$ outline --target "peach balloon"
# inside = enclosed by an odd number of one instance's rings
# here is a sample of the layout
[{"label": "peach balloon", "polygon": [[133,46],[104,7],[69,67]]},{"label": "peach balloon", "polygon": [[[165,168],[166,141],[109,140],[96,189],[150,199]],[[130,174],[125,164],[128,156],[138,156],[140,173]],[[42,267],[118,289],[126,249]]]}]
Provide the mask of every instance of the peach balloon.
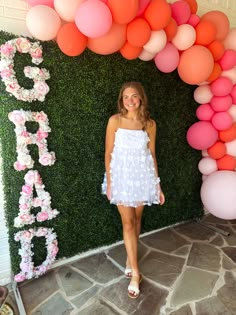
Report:
[{"label": "peach balloon", "polygon": [[221,41],[225,39],[229,31],[230,27],[229,19],[228,18],[226,14],[222,12],[217,10],[213,10],[204,14],[201,18],[201,21],[209,21],[213,23],[215,25],[216,29],[216,40],[220,40]]},{"label": "peach balloon", "polygon": [[27,12],[26,17],[26,24],[28,29],[32,36],[38,39],[43,41],[47,41],[51,40],[55,38],[59,30],[61,25],[61,21],[59,16],[58,15],[55,10],[54,10],[50,7],[43,5],[38,5],[33,7]]},{"label": "peach balloon", "polygon": [[149,40],[144,46],[143,48],[150,53],[155,55],[157,53],[161,51],[166,46],[167,40],[166,34],[164,30],[160,30],[158,31],[152,31]]},{"label": "peach balloon", "polygon": [[231,49],[236,51],[236,28],[232,28],[229,32],[223,43],[226,49]]},{"label": "peach balloon", "polygon": [[120,50],[121,55],[125,58],[129,60],[131,60],[135,59],[139,56],[142,51],[142,47],[136,47],[132,46],[129,42],[126,42],[125,44]]},{"label": "peach balloon", "polygon": [[233,122],[236,122],[236,105],[234,104],[229,108],[228,112],[232,118]]},{"label": "peach balloon", "polygon": [[201,151],[202,157],[208,157],[209,156],[206,149]]},{"label": "peach balloon", "polygon": [[106,55],[111,54],[115,52],[120,50],[126,42],[126,25],[116,24],[118,23],[113,23],[111,28],[109,32],[103,36],[96,38],[90,38],[88,39],[88,43],[87,45],[90,50],[98,54]]},{"label": "peach balloon", "polygon": [[68,5],[68,0],[54,0],[54,6],[56,11],[61,18],[65,21],[70,22],[74,22],[75,18],[75,15],[77,7],[83,2],[86,0],[70,0]]},{"label": "peach balloon", "polygon": [[197,103],[202,104],[210,102],[210,101],[213,96],[213,95],[209,86],[210,85],[204,84],[206,85],[202,85],[196,88],[194,92],[194,99]]},{"label": "peach balloon", "polygon": [[111,11],[113,19],[114,22],[120,24],[126,24],[132,21],[136,16],[138,12],[139,6],[139,1],[137,0],[107,0],[107,4]]},{"label": "peach balloon", "polygon": [[147,21],[153,30],[160,30],[166,27],[168,24],[171,18],[171,10],[170,5],[165,1],[167,0],[152,0],[144,12],[144,16]]},{"label": "peach balloon", "polygon": [[180,60],[178,68],[178,72],[181,79],[185,82],[189,84],[199,84],[203,82],[208,78],[212,71],[214,66],[214,60],[212,55],[210,51],[206,47],[199,45],[194,45],[188,49],[183,52],[180,57]]},{"label": "peach balloon", "polygon": [[218,170],[216,161],[212,158],[208,157],[204,157],[199,161],[198,166],[199,171],[204,175],[209,175],[214,172]]},{"label": "peach balloon", "polygon": [[152,60],[155,56],[156,55],[149,52],[144,49],[143,49],[139,56],[139,59],[143,61],[148,61]]},{"label": "peach balloon", "polygon": [[185,50],[191,47],[194,43],[196,39],[196,33],[195,28],[188,24],[182,24],[177,27],[177,32],[173,39],[172,40],[173,45],[179,50]]},{"label": "peach balloon", "polygon": [[236,157],[236,139],[233,140],[225,143],[226,149],[227,154],[232,156]]},{"label": "peach balloon", "polygon": [[235,85],[236,81],[236,67],[232,68],[234,69],[226,70],[227,71],[222,71],[221,75],[230,79],[231,79],[231,80]]}]

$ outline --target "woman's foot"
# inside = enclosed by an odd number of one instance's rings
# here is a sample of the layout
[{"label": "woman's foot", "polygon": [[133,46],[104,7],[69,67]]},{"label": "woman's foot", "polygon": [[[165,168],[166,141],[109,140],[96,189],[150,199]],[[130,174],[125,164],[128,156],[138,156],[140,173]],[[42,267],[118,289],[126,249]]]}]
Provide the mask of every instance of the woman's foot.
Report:
[{"label": "woman's foot", "polygon": [[141,273],[139,276],[133,275],[131,279],[130,283],[128,287],[128,296],[133,299],[138,298],[139,294],[140,296],[139,284],[141,283],[142,279]]},{"label": "woman's foot", "polygon": [[126,266],[125,271],[125,278],[130,279],[132,278],[132,269],[128,266]]}]

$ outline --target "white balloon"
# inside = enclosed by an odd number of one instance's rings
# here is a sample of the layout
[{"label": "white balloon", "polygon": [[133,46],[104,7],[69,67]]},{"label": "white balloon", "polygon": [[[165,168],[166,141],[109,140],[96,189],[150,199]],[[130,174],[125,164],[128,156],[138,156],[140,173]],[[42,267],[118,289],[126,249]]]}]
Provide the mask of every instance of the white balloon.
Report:
[{"label": "white balloon", "polygon": [[209,175],[214,172],[217,171],[217,164],[215,159],[208,157],[204,157],[199,161],[198,166],[199,171],[204,175]]},{"label": "white balloon", "polygon": [[204,104],[209,103],[213,95],[209,86],[209,85],[205,84],[207,85],[202,85],[196,88],[194,92],[194,98],[196,102],[200,104]]}]

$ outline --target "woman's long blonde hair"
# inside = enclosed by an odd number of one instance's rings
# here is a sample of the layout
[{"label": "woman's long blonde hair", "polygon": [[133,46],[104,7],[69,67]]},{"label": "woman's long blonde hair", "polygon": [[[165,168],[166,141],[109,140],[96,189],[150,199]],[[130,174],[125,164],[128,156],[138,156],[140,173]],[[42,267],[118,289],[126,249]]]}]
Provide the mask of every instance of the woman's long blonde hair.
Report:
[{"label": "woman's long blonde hair", "polygon": [[143,126],[143,130],[147,128],[147,124],[151,121],[150,116],[150,114],[148,108],[148,100],[146,94],[142,85],[140,82],[130,81],[132,82],[128,82],[124,83],[120,90],[117,103],[118,107],[118,112],[123,116],[128,112],[123,103],[123,94],[125,89],[129,88],[133,88],[137,90],[140,100],[140,105],[138,111],[138,118],[141,122]]}]

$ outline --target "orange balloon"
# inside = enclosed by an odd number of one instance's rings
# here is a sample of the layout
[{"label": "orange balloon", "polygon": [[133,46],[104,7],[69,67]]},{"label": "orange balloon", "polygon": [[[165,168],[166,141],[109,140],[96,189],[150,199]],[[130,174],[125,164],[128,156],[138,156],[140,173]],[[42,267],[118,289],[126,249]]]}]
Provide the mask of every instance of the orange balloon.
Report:
[{"label": "orange balloon", "polygon": [[195,14],[196,13],[198,9],[198,5],[196,0],[182,0],[188,3],[192,14]]},{"label": "orange balloon", "polygon": [[217,163],[218,170],[233,170],[231,171],[235,170],[236,166],[236,159],[232,156],[227,154],[225,155],[221,158],[216,161]]},{"label": "orange balloon", "polygon": [[208,45],[215,39],[216,33],[216,29],[215,25],[211,22],[206,20],[207,21],[200,21],[196,27],[195,26],[196,34],[196,39],[195,44],[204,45]]},{"label": "orange balloon", "polygon": [[223,157],[226,153],[226,146],[223,142],[219,141],[217,141],[214,145],[209,148],[208,149],[207,151],[210,157],[214,159],[218,159]]},{"label": "orange balloon", "polygon": [[171,16],[171,18],[168,24],[164,29],[165,32],[167,37],[167,41],[171,41],[176,34],[177,32],[177,23]]},{"label": "orange balloon", "polygon": [[126,24],[133,20],[136,16],[139,8],[139,0],[107,0],[107,4],[110,9],[111,13],[112,13],[113,21],[119,24]]},{"label": "orange balloon", "polygon": [[125,24],[121,24],[113,23],[111,28],[110,31],[103,36],[95,38],[88,38],[88,42],[87,47],[92,51],[98,54],[106,55],[111,54],[117,51],[119,51],[126,41],[126,30],[127,26]]},{"label": "orange balloon", "polygon": [[130,44],[136,47],[141,47],[145,45],[148,41],[151,35],[151,30],[149,25],[144,18],[136,18],[128,24],[127,29],[127,39]]},{"label": "orange balloon", "polygon": [[214,65],[214,60],[212,55],[210,51],[206,47],[199,45],[193,45],[188,49],[182,52],[179,63],[178,68],[178,72],[181,79],[185,82],[189,84],[198,84],[203,82],[209,77],[212,72]]},{"label": "orange balloon", "polygon": [[236,139],[236,122],[234,123],[233,123],[231,127],[225,130],[221,131],[219,131],[219,137],[221,141],[228,142],[232,141],[232,140]]},{"label": "orange balloon", "polygon": [[215,61],[219,60],[223,55],[225,50],[225,48],[222,42],[221,42],[217,40],[214,41],[209,45],[207,47],[211,52]]},{"label": "orange balloon", "polygon": [[144,12],[144,16],[147,21],[151,27],[152,30],[160,30],[166,27],[168,24],[171,18],[171,8],[169,4],[164,0],[152,0]]},{"label": "orange balloon", "polygon": [[221,75],[222,71],[221,66],[220,67],[219,63],[215,62],[214,65],[212,72],[206,81],[211,82],[215,80]]},{"label": "orange balloon", "polygon": [[120,50],[121,55],[125,58],[129,60],[131,60],[135,59],[139,56],[143,49],[142,47],[136,47],[132,46],[129,42],[126,42],[125,44]]},{"label": "orange balloon", "polygon": [[216,34],[216,40],[224,40],[229,32],[230,26],[229,20],[227,16],[223,12],[215,10],[213,11],[208,12],[201,17],[201,21],[208,21],[212,22],[215,26],[217,31]]},{"label": "orange balloon", "polygon": [[58,32],[56,41],[61,51],[65,54],[69,56],[77,56],[81,54],[85,49],[87,45],[87,37],[78,30],[75,23],[67,23],[62,26]]}]

